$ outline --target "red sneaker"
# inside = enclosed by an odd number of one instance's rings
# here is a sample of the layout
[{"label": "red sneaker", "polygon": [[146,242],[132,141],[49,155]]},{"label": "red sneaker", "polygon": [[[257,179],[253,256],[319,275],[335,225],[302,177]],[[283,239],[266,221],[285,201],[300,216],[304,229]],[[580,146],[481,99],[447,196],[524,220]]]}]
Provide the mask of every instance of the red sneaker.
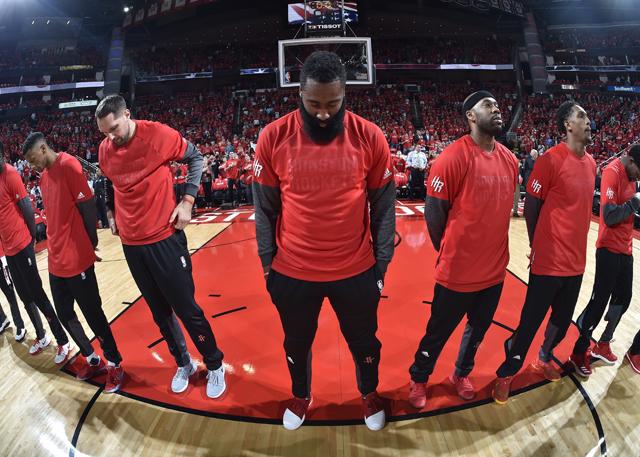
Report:
[{"label": "red sneaker", "polygon": [[451,382],[456,388],[457,393],[462,399],[466,400],[470,400],[474,398],[476,394],[474,387],[470,381],[468,377],[460,377],[454,374],[453,374],[448,378]]},{"label": "red sneaker", "polygon": [[548,381],[555,382],[561,380],[561,375],[559,371],[549,362],[544,362],[538,358],[536,361],[531,364],[532,369],[536,372],[542,374]]},{"label": "red sneaker", "polygon": [[495,402],[499,404],[505,404],[508,400],[510,392],[510,385],[512,381],[513,377],[511,375],[506,377],[497,377],[494,387],[492,391],[492,396]]},{"label": "red sneaker", "polygon": [[610,347],[610,343],[606,342],[598,342],[593,349],[591,353],[592,356],[603,361],[607,364],[612,365],[618,360],[618,357],[612,352]]},{"label": "red sneaker", "polygon": [[92,365],[88,363],[85,358],[85,363],[81,367],[77,373],[76,378],[83,381],[91,378],[106,371],[105,363],[101,358],[100,361],[97,365]]},{"label": "red sneaker", "polygon": [[374,431],[378,431],[382,429],[386,423],[386,419],[383,402],[375,390],[363,397],[363,411],[365,423],[368,429]]},{"label": "red sneaker", "polygon": [[636,373],[640,374],[640,354],[631,355],[628,351],[625,356],[629,362],[631,367]]},{"label": "red sneaker", "polygon": [[107,376],[104,391],[106,393],[113,393],[118,391],[121,387],[124,377],[124,371],[121,366],[115,367],[116,366],[107,365]]},{"label": "red sneaker", "polygon": [[295,430],[301,426],[305,420],[308,409],[312,401],[311,397],[307,399],[294,397],[288,403],[283,416],[283,426],[288,430]]},{"label": "red sneaker", "polygon": [[584,378],[589,377],[592,373],[590,365],[590,357],[591,353],[589,349],[585,353],[579,354],[570,354],[569,360],[574,367],[577,374]]},{"label": "red sneaker", "polygon": [[422,409],[426,404],[426,393],[427,383],[420,383],[410,380],[409,402],[414,408],[418,409]]}]

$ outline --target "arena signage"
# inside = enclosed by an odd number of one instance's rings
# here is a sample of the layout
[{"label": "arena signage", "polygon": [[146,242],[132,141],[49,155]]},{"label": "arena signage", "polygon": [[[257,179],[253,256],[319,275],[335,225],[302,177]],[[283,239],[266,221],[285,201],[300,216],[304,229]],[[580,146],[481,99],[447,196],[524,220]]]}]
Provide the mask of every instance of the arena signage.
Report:
[{"label": "arena signage", "polygon": [[640,86],[607,86],[607,90],[609,91],[618,92],[623,92],[640,93]]},{"label": "arena signage", "polygon": [[81,101],[76,101],[60,103],[58,106],[59,109],[63,109],[74,108],[82,107],[97,106],[98,102],[97,100],[83,100]]}]

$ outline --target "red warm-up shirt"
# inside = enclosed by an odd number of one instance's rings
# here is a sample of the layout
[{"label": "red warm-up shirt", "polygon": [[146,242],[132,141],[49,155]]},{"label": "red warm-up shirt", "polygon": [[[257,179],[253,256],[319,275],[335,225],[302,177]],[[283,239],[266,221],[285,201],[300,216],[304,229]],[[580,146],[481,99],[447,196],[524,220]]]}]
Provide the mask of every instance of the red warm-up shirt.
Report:
[{"label": "red warm-up shirt", "polygon": [[43,202],[47,213],[48,262],[49,272],[55,276],[66,278],[76,276],[91,266],[96,260],[94,249],[88,235],[81,215],[76,205],[92,199],[92,192],[82,171],[82,167],[79,161],[74,157],[62,152],[48,170],[43,171],[41,178],[41,186]]},{"label": "red warm-up shirt", "polygon": [[543,201],[534,234],[531,253],[531,273],[538,275],[559,276],[575,276],[583,274],[585,269],[587,236],[591,219],[592,203],[595,186],[596,164],[591,155],[587,153],[582,157],[578,157],[564,142],[550,149],[537,159],[527,185],[527,193]]},{"label": "red warm-up shirt", "polygon": [[344,132],[327,144],[315,144],[303,130],[303,122],[300,112],[296,110],[269,124],[260,135],[256,149],[256,160],[254,166],[255,180],[257,184],[280,188],[282,207],[277,223],[276,236],[277,251],[271,266],[277,271],[293,278],[310,281],[334,281],[357,275],[374,265],[375,261],[369,225],[369,212],[366,189],[380,189],[393,179],[388,144],[381,130],[374,124],[346,110],[344,120]]},{"label": "red warm-up shirt", "polygon": [[460,292],[474,292],[496,285],[504,281],[509,258],[508,233],[514,193],[518,175],[518,162],[510,151],[498,142],[490,154],[477,146],[470,135],[465,135],[447,147],[433,163],[429,171],[427,191],[429,196],[448,201],[450,207],[437,261],[435,276],[436,281],[448,288]]},{"label": "red warm-up shirt", "polygon": [[601,194],[600,198],[601,206],[600,220],[598,238],[596,244],[596,248],[605,248],[615,253],[630,255],[632,254],[633,229],[634,215],[632,214],[625,220],[614,226],[610,227],[605,224],[603,213],[603,209],[605,205],[610,204],[620,206],[632,198],[635,194],[636,190],[634,181],[630,181],[623,164],[617,157],[603,170],[601,184]]},{"label": "red warm-up shirt", "polygon": [[4,247],[6,255],[13,256],[17,254],[21,251],[32,241],[32,237],[27,226],[22,213],[16,203],[28,195],[19,172],[12,166],[5,163],[5,171],[0,174],[0,239]]},{"label": "red warm-up shirt", "polygon": [[133,137],[125,145],[119,146],[106,137],[99,146],[99,161],[101,170],[113,183],[115,198],[116,222],[123,244],[130,245],[144,245],[158,242],[171,236],[175,230],[169,221],[170,215],[176,206],[170,162],[182,160],[187,147],[187,141],[175,130],[163,124],[151,121],[135,120],[137,128]]}]

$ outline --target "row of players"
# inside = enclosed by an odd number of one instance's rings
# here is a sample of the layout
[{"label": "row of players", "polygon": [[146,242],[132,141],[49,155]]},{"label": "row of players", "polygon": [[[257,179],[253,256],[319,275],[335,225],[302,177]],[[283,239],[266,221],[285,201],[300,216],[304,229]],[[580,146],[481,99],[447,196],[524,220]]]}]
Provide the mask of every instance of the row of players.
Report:
[{"label": "row of players", "polygon": [[[382,430],[387,419],[377,390],[381,343],[376,337],[377,311],[387,267],[393,256],[395,225],[395,192],[390,151],[379,127],[345,109],[345,70],[336,54],[316,51],[302,65],[300,108],[268,125],[261,134],[256,149],[254,193],[258,249],[269,294],[280,315],[285,335],[284,347],[294,395],[284,408],[283,426],[296,430],[304,421],[311,401],[310,356],[323,298],[330,300],[355,361],[358,388],[362,395],[365,425],[372,430]],[[519,165],[511,152],[494,140],[502,126],[499,105],[490,93],[479,90],[465,99],[462,110],[471,132],[450,145],[434,163],[429,173],[425,215],[431,242],[439,252],[431,316],[410,370],[409,404],[421,409],[427,402],[427,381],[445,344],[464,315],[468,320],[452,380],[461,398],[472,399],[476,392],[469,378],[477,352],[498,305],[508,262],[508,230]],[[184,391],[198,366],[189,354],[177,318],[181,320],[208,368],[207,396],[218,399],[226,389],[223,357],[211,328],[194,297],[194,285],[185,234],[202,171],[202,155],[176,131],[163,124],[132,119],[123,98],[114,94],[103,99],[95,112],[99,130],[106,136],[99,148],[100,169],[113,183],[108,200],[110,228],[120,237],[128,266],[178,367],[170,387],[175,393]],[[58,343],[56,362],[63,363],[71,350],[63,325],[88,361],[77,377],[85,379],[107,370],[106,393],[120,389],[124,378],[120,355],[101,305],[94,269],[97,245],[95,207],[79,163],[69,155],[52,151],[41,133],[31,133],[22,147],[29,164],[42,172],[42,194],[48,214],[49,276],[57,317],[42,288],[35,261],[30,205],[16,171],[6,164],[0,173],[0,235],[15,284],[38,333],[30,352],[37,353],[50,343],[34,307],[44,313]],[[561,375],[552,364],[553,350],[565,336],[575,307],[583,275],[595,177],[595,162],[585,150],[590,140],[589,119],[583,108],[570,101],[560,107],[555,120],[566,141],[546,152],[536,163],[528,184],[525,214],[532,248],[529,285],[518,328],[505,344],[506,358],[498,370],[493,395],[496,402],[506,403],[512,378],[520,370],[534,336],[550,306],[552,311],[535,369],[554,382]],[[640,146],[632,147],[628,156],[612,161],[603,174],[602,211],[598,244],[594,293],[579,321],[581,334],[570,359],[580,374],[589,375],[589,339],[613,294],[607,331],[592,353],[610,362],[615,360],[608,343],[631,298],[631,253],[633,212],[640,208],[640,195],[635,192],[635,183],[640,177]],[[172,193],[171,160],[189,164],[185,194],[177,204]],[[75,299],[102,346],[107,366],[93,350],[72,308]],[[634,369],[640,372],[640,339],[638,335],[627,355]]]}]

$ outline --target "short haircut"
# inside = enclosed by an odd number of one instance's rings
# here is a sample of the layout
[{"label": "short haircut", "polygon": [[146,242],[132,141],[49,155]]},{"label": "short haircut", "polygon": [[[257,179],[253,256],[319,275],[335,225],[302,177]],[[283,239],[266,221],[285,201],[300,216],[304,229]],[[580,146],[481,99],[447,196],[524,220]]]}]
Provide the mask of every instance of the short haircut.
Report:
[{"label": "short haircut", "polygon": [[119,95],[107,95],[99,104],[96,109],[95,115],[97,119],[101,119],[113,113],[115,117],[120,114],[127,108],[126,103],[123,97]]},{"label": "short haircut", "polygon": [[556,125],[558,130],[561,135],[567,133],[565,123],[570,116],[573,109],[578,103],[573,100],[569,100],[562,103],[559,107],[556,116]]},{"label": "short haircut", "polygon": [[630,147],[628,154],[639,167],[640,167],[640,144],[635,144]]},{"label": "short haircut", "polygon": [[339,80],[343,85],[346,84],[346,70],[338,55],[332,52],[324,51],[316,51],[307,57],[302,67],[300,77],[300,87],[304,88],[309,78],[319,83],[330,83]]},{"label": "short haircut", "polygon": [[27,137],[22,146],[22,153],[25,158],[27,154],[38,142],[43,141],[46,143],[46,140],[44,134],[40,132],[33,132]]}]

